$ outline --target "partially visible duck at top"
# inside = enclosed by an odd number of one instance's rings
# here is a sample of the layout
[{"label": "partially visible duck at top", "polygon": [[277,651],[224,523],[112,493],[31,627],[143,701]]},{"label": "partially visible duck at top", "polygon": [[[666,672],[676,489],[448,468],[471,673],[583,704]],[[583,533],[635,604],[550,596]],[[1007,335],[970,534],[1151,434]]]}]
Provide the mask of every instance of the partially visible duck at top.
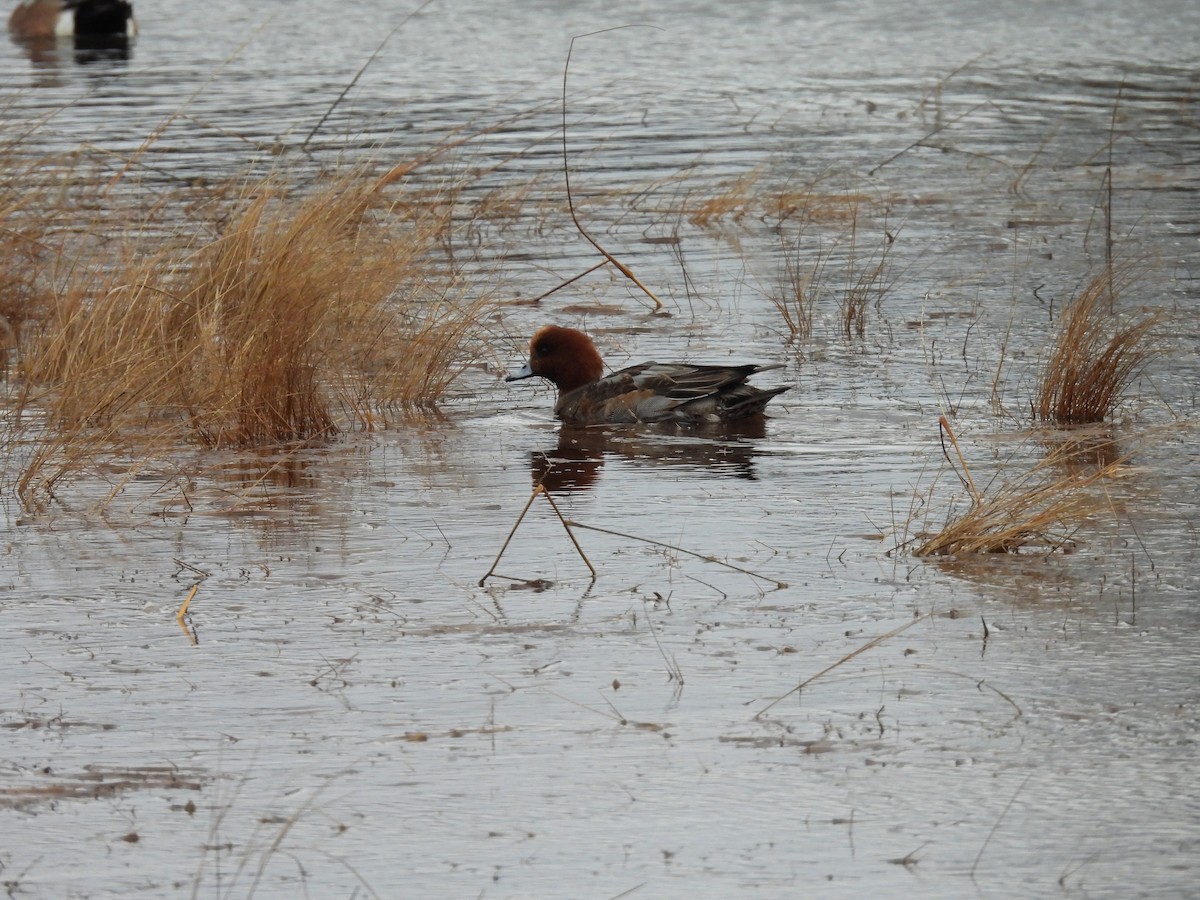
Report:
[{"label": "partially visible duck at top", "polygon": [[137,35],[137,26],[133,16],[132,4],[123,0],[21,0],[11,14],[8,21],[9,31],[18,38],[31,39],[77,36]]},{"label": "partially visible duck at top", "polygon": [[553,411],[564,423],[579,425],[652,423],[688,425],[713,425],[761,415],[768,401],[792,386],[761,389],[748,384],[746,379],[758,372],[781,367],[777,365],[703,365],[645,362],[605,376],[603,362],[591,340],[581,331],[552,325],[541,328],[531,339],[528,364],[504,380],[513,381],[540,375],[555,384],[560,392]]}]

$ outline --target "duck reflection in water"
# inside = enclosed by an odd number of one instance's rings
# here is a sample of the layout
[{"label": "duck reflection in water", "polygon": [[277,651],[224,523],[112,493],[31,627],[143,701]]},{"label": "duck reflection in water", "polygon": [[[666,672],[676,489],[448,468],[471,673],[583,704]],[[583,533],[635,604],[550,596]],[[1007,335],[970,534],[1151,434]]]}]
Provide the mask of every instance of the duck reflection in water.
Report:
[{"label": "duck reflection in water", "polygon": [[685,432],[671,426],[642,426],[638,428],[624,428],[564,425],[560,428],[558,444],[554,449],[530,452],[532,484],[541,484],[552,493],[586,491],[595,484],[607,459],[617,459],[635,466],[674,467],[755,481],[754,461],[762,452],[753,441],[765,435],[765,417],[758,416],[717,427]]}]

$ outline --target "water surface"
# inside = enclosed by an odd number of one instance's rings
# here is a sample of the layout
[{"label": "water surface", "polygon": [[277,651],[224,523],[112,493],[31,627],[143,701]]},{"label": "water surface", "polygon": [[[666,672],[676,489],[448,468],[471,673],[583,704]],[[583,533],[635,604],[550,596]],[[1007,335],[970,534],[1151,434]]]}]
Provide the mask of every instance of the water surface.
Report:
[{"label": "water surface", "polygon": [[[3,879],[18,896],[898,896],[1183,896],[1195,889],[1200,802],[1195,780],[1200,672],[1197,540],[1198,57],[1199,11],[1190,2],[1059,10],[1024,3],[882,4],[433,3],[407,22],[395,5],[365,0],[337,13],[305,3],[138,4],[142,33],[124,59],[2,46],[4,122],[42,121],[23,151],[79,150],[114,173],[140,149],[120,196],[143,203],[181,186],[285,169],[301,178],[346,163],[386,168],[464,130],[485,133],[419,174],[431,182],[472,172],[463,208],[499,189],[529,192],[514,220],[482,220],[460,267],[506,298],[533,298],[597,262],[563,206],[560,89],[570,37],[619,25],[647,25],[580,40],[571,62],[568,111],[572,183],[587,226],[665,300],[663,316],[619,276],[599,272],[536,305],[504,304],[492,322],[494,351],[458,382],[441,416],[278,458],[190,451],[128,483],[104,516],[94,511],[122,471],[80,478],[47,513],[31,516],[6,495],[0,577]],[[1110,489],[1117,511],[1079,530],[1076,553],[925,562],[895,548],[919,528],[938,528],[964,493],[942,462],[936,418],[949,414],[979,477],[1041,458],[1048,442],[1029,430],[1028,405],[1058,311],[1104,265],[1104,172],[1111,167],[1116,250],[1141,268],[1123,302],[1172,312],[1168,353],[1143,374],[1111,425],[1129,469]],[[588,328],[612,367],[648,359],[785,362],[777,381],[793,383],[759,434],[569,434],[552,421],[550,388],[499,380],[546,321]],[[858,258],[886,255],[886,285],[860,337],[843,334],[837,305],[846,284],[832,262],[809,337],[792,340],[770,299],[786,282],[786,260],[845,259],[851,225],[844,198],[804,226],[768,214],[764,198],[862,195]],[[537,501],[491,579],[479,586],[548,459],[566,473],[555,498],[568,518],[612,532],[575,532],[599,576],[594,582],[546,503]],[[704,222],[695,211],[740,180],[749,199]],[[174,614],[202,574],[185,633]],[[339,103],[336,99],[396,25],[401,25]]]}]

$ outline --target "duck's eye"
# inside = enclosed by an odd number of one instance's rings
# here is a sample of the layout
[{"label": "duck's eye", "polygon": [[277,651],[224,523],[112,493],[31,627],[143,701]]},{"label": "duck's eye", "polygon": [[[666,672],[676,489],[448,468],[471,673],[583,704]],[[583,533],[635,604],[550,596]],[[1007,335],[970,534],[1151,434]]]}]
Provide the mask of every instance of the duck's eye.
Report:
[{"label": "duck's eye", "polygon": [[539,343],[535,348],[535,354],[538,356],[543,356],[550,355],[552,351],[550,345],[546,343]]}]

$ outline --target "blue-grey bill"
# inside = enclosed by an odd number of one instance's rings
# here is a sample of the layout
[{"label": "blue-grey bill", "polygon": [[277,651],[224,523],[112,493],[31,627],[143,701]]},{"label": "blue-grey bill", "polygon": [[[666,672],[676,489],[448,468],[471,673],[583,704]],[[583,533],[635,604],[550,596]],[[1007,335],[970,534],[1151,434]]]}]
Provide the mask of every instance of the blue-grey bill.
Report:
[{"label": "blue-grey bill", "polygon": [[535,373],[531,370],[531,366],[528,362],[516,372],[506,376],[505,381],[509,382],[526,378],[533,377]]}]

